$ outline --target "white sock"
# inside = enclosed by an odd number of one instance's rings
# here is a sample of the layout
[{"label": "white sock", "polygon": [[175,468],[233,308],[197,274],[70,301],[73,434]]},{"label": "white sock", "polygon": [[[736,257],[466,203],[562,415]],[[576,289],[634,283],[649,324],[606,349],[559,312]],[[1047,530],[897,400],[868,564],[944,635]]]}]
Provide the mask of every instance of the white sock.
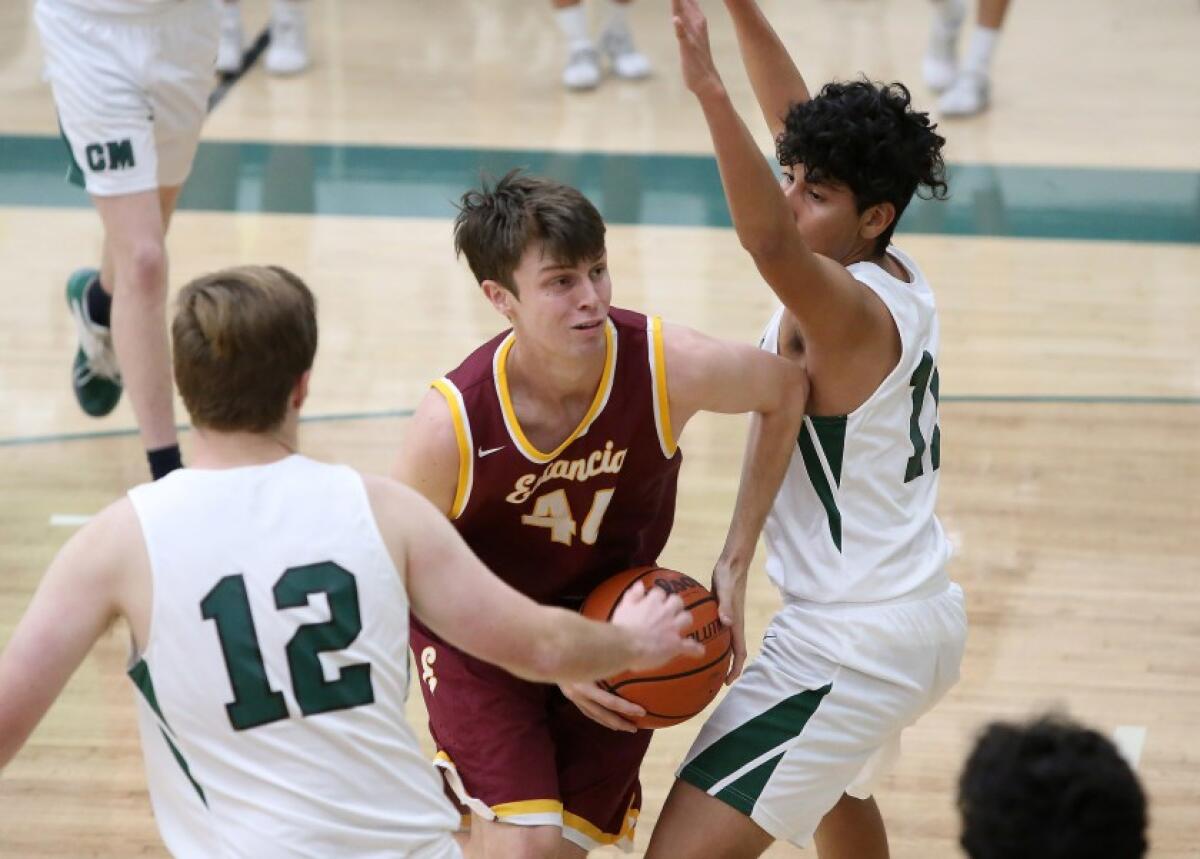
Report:
[{"label": "white sock", "polygon": [[954,42],[958,41],[959,33],[966,12],[961,0],[934,0],[934,18],[932,22],[930,46],[938,53],[954,55]]},{"label": "white sock", "polygon": [[619,3],[615,0],[611,0],[610,5],[610,12],[605,30],[615,32],[628,32],[627,4],[623,3]]},{"label": "white sock", "polygon": [[963,64],[963,71],[984,78],[989,76],[990,66],[1000,32],[996,29],[977,26],[973,32]]},{"label": "white sock", "polygon": [[572,51],[582,48],[592,47],[587,16],[583,3],[579,3],[573,6],[556,9],[555,16],[559,28],[566,38],[568,43],[568,49]]}]

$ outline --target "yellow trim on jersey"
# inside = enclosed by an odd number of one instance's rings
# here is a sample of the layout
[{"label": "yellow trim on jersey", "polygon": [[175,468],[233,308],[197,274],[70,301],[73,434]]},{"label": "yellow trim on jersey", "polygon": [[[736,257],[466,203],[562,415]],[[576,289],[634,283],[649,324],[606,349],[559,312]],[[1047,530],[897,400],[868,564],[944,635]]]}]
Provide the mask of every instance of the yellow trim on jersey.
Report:
[{"label": "yellow trim on jersey", "polygon": [[443,395],[451,413],[459,454],[458,476],[454,500],[448,518],[455,519],[460,516],[468,498],[473,475],[473,452],[471,448],[468,419],[457,388],[449,380],[442,378],[431,383],[433,388]]},{"label": "yellow trim on jersey", "polygon": [[552,452],[545,453],[537,449],[524,434],[520,426],[512,403],[507,379],[506,366],[507,357],[516,339],[511,333],[499,347],[494,364],[500,403],[506,424],[514,441],[526,457],[538,463],[546,463],[555,459],[573,442],[588,429],[609,396],[615,373],[616,356],[615,339],[615,327],[610,319],[605,320],[606,350],[604,368],[596,393],[588,410],[575,430]]},{"label": "yellow trim on jersey", "polygon": [[543,814],[547,813],[556,814],[562,813],[563,807],[561,800],[541,799],[539,800],[528,800],[512,802],[491,806],[491,810],[499,818],[504,818],[532,814]]},{"label": "yellow trim on jersey", "polygon": [[632,841],[639,811],[629,808],[626,813],[620,833],[615,834],[607,833],[584,818],[564,810],[563,815],[563,824],[579,832],[601,846],[616,844],[627,839]]},{"label": "yellow trim on jersey", "polygon": [[665,452],[668,457],[674,455],[678,446],[673,433],[670,416],[669,399],[666,375],[666,365],[662,329],[662,319],[656,316],[651,318],[651,333],[654,365],[653,379],[655,386],[656,418],[661,432],[662,440],[665,446]]},{"label": "yellow trim on jersey", "polygon": [[440,761],[444,761],[448,763],[453,767],[453,762],[449,755],[444,751],[440,750],[435,753],[434,760],[435,762]]}]

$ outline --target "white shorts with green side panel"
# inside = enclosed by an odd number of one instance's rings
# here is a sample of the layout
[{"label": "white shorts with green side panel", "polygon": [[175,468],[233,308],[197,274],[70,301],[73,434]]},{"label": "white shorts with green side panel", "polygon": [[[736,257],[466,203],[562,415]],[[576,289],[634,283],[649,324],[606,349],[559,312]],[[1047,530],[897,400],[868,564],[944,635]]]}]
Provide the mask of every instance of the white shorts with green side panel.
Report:
[{"label": "white shorts with green side panel", "polygon": [[743,812],[775,838],[806,847],[820,821],[844,793],[866,799],[898,758],[900,733],[939,700],[958,680],[967,627],[962,590],[954,585],[934,596],[886,604],[829,606],[795,603],[785,605],[768,626],[760,656],[749,666],[704,725],[677,776]]}]

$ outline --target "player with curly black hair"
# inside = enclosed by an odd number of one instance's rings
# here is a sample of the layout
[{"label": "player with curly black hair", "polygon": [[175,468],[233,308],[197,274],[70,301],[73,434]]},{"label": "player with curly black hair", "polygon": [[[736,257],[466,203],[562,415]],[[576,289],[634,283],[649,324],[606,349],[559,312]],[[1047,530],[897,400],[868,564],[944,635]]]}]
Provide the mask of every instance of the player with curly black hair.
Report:
[{"label": "player with curly black hair", "polygon": [[959,779],[958,806],[962,820],[961,845],[971,859],[1140,859],[1146,854],[1147,801],[1136,775],[1111,741],[1102,735],[1062,717],[1041,716],[1026,724],[992,723],[980,734]]},{"label": "player with curly black hair", "polygon": [[752,428],[736,508],[712,579],[724,622],[732,629],[735,654],[731,683],[745,662],[743,611],[747,574],[760,530],[768,547],[767,574],[782,593],[783,607],[772,620],[761,651],[702,728],[676,779],[652,840],[648,857],[757,857],[776,839],[804,846],[814,839],[821,859],[887,859],[887,835],[872,790],[898,755],[900,733],[941,698],[957,680],[967,631],[962,590],[947,577],[950,543],[935,515],[942,438],[937,422],[939,327],[932,289],[914,261],[890,243],[897,222],[914,195],[945,197],[943,139],[900,84],[882,85],[863,80],[827,84],[815,98],[754,0],[725,0],[755,94],[775,140],[783,177],[780,183],[735,110],[712,60],[705,19],[695,0],[672,0],[684,80],[696,97],[708,124],[736,234],[781,303],[763,337],[762,348],[805,363],[811,388],[806,415],[781,489],[757,480],[774,441],[762,427]]}]

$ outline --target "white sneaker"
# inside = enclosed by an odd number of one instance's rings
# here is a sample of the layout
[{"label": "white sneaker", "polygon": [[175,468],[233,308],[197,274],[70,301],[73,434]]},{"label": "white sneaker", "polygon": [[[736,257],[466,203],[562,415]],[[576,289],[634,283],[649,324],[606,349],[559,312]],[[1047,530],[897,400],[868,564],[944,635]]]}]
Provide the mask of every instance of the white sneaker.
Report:
[{"label": "white sneaker", "polygon": [[296,74],[306,69],[310,62],[307,41],[305,15],[297,3],[276,4],[270,24],[270,39],[264,65],[269,73],[279,75],[289,75]]},{"label": "white sneaker", "polygon": [[989,106],[989,82],[987,78],[974,72],[965,72],[957,76],[953,83],[942,95],[939,101],[939,110],[944,117],[961,117],[970,116],[983,112]]},{"label": "white sneaker", "polygon": [[218,46],[216,62],[216,69],[219,74],[232,75],[241,70],[243,62],[244,39],[240,11],[238,4],[221,3]]},{"label": "white sneaker", "polygon": [[957,43],[959,34],[965,15],[965,5],[963,0],[946,0],[939,10],[935,10],[930,29],[930,38],[922,64],[923,77],[928,87],[935,92],[943,92],[953,84],[958,74],[957,53]]},{"label": "white sneaker", "polygon": [[567,89],[574,90],[586,90],[596,88],[600,82],[601,74],[598,55],[595,47],[589,46],[575,48],[570,53],[562,74],[562,82]]},{"label": "white sneaker", "polygon": [[948,56],[936,54],[931,50],[924,55],[922,62],[922,70],[925,83],[934,92],[941,93],[949,89],[958,76],[957,60],[952,53]]},{"label": "white sneaker", "polygon": [[625,29],[616,30],[608,29],[601,35],[601,47],[608,58],[614,73],[619,77],[627,79],[640,79],[651,75],[652,67],[647,57],[636,49],[630,33]]}]

